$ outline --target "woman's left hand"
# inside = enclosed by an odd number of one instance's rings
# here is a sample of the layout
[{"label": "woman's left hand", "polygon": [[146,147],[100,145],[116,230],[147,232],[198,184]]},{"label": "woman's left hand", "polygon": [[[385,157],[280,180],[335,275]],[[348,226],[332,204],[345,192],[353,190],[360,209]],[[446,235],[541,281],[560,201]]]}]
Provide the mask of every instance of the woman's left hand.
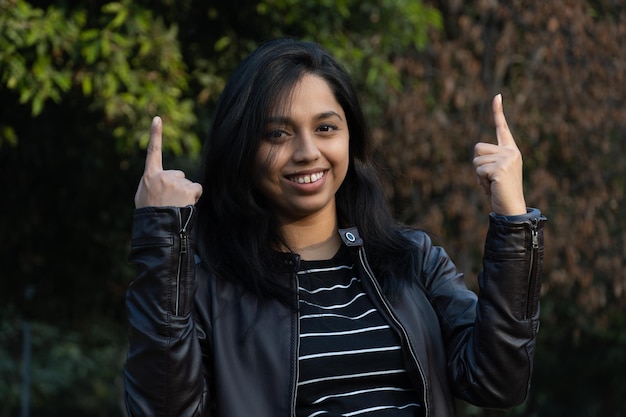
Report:
[{"label": "woman's left hand", "polygon": [[518,215],[527,213],[523,190],[522,163],[522,155],[509,129],[503,112],[502,97],[499,93],[492,102],[496,132],[497,144],[485,143],[479,143],[475,145],[473,163],[476,169],[479,183],[484,189],[486,194],[490,196],[492,208],[496,214],[505,215]]}]

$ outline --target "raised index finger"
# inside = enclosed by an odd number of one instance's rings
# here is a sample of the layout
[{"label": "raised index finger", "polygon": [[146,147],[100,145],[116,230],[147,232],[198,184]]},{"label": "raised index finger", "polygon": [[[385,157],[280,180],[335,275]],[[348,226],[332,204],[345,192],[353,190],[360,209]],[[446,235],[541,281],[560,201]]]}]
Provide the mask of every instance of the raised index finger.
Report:
[{"label": "raised index finger", "polygon": [[499,146],[515,145],[515,141],[511,133],[506,120],[503,110],[502,100],[502,96],[503,95],[499,94],[494,97],[492,104],[492,107],[494,115],[494,119],[496,131],[497,141]]},{"label": "raised index finger", "polygon": [[145,172],[163,170],[162,159],[162,122],[161,117],[155,116],[152,121],[151,127],[149,145],[148,143],[145,167]]}]

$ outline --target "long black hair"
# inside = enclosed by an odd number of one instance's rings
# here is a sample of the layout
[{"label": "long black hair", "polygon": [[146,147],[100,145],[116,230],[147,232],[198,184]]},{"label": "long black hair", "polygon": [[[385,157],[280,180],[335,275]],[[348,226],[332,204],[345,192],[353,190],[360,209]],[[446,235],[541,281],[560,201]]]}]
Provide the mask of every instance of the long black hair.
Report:
[{"label": "long black hair", "polygon": [[306,74],[316,75],[327,82],[346,116],[349,133],[349,166],[346,178],[336,194],[336,202],[339,221],[343,227],[357,226],[364,240],[370,263],[386,291],[393,293],[417,270],[411,247],[392,215],[370,155],[368,129],[353,81],[345,69],[320,44],[282,38],[263,43],[236,68],[219,98],[203,154],[202,195],[198,203],[198,238],[201,257],[218,277],[233,281],[262,297],[277,297],[283,299],[288,295],[289,283],[278,280],[272,272],[274,255],[273,248],[285,243],[278,227],[275,215],[265,204],[255,188],[254,169],[256,155],[266,127],[266,121],[272,110],[284,105],[294,86]]}]

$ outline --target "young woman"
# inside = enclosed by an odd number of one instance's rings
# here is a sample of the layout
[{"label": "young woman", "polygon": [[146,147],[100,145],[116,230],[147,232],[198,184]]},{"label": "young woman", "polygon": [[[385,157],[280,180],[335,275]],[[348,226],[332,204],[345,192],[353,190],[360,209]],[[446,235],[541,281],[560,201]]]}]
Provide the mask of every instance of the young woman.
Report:
[{"label": "young woman", "polygon": [[181,171],[163,170],[161,156],[161,119],[153,119],[145,170],[137,192],[131,259],[138,267],[138,277],[129,287],[127,301],[131,339],[125,371],[127,413],[131,416],[217,416],[222,417],[333,416],[454,416],[455,396],[483,407],[508,408],[524,401],[529,386],[538,322],[540,280],[543,252],[543,218],[539,210],[526,208],[522,187],[522,158],[504,118],[500,95],[493,99],[497,144],[476,144],[474,163],[479,181],[490,197],[493,210],[485,246],[484,268],[479,278],[480,298],[466,288],[463,278],[442,248],[434,246],[426,234],[394,222],[371,161],[365,120],[349,75],[318,44],[282,39],[264,43],[237,67],[219,100],[203,158],[202,185],[189,181]]}]

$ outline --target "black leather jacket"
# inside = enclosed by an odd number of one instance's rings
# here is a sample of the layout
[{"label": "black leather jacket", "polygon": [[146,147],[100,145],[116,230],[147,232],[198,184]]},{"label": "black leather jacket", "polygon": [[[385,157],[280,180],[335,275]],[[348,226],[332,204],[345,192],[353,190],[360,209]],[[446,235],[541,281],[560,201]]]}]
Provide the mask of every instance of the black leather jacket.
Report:
[{"label": "black leather jacket", "polygon": [[[126,406],[130,417],[149,416],[285,417],[294,416],[298,365],[299,317],[294,310],[277,301],[261,304],[257,298],[230,283],[212,278],[197,259],[193,234],[189,233],[195,218],[194,208],[151,207],[135,210],[131,259],[138,269],[137,279],[128,287],[127,304],[130,328],[128,357],[125,367]],[[528,215],[512,220],[491,214],[482,271],[479,277],[480,299],[469,289],[443,249],[433,245],[427,235],[419,231],[409,232],[424,258],[421,280],[405,288],[393,301],[384,296],[370,268],[357,229],[340,230],[344,243],[350,247],[367,293],[401,336],[406,365],[425,405],[427,417],[454,416],[455,396],[480,406],[506,409],[525,401],[530,382],[536,335],[539,327],[539,298],[543,251],[543,218],[538,210],[530,210]],[[277,273],[284,274],[286,282],[296,284],[297,256],[285,254],[277,267]]]}]

